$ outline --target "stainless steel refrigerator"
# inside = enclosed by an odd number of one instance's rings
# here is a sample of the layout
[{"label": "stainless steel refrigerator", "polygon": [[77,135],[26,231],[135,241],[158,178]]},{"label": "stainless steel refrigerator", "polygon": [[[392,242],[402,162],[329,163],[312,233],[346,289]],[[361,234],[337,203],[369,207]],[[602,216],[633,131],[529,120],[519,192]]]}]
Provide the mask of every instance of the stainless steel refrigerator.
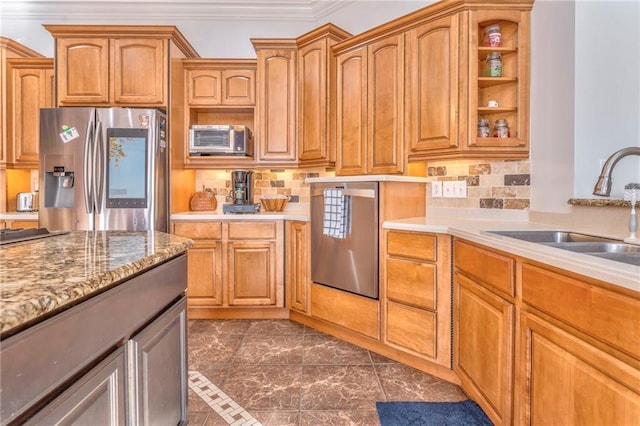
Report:
[{"label": "stainless steel refrigerator", "polygon": [[152,109],[67,107],[40,109],[40,186],[39,225],[50,230],[154,230],[169,232],[169,153],[166,116],[160,111]]}]

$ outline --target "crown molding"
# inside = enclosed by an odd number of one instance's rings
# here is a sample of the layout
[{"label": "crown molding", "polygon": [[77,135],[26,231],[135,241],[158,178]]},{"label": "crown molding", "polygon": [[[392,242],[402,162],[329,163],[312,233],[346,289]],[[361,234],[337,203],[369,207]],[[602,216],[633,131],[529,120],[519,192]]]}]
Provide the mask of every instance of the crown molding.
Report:
[{"label": "crown molding", "polygon": [[0,14],[5,19],[15,18],[41,20],[80,20],[87,19],[103,21],[114,20],[120,22],[164,19],[215,20],[251,20],[316,21],[357,0],[189,0],[185,1],[173,0],[2,0],[0,7]]}]

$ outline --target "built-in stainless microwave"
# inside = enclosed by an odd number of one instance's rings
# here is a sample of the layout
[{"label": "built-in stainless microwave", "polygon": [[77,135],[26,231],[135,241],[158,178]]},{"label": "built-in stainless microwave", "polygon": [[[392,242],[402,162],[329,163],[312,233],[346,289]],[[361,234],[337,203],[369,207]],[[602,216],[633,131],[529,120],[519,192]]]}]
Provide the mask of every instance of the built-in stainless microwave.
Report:
[{"label": "built-in stainless microwave", "polygon": [[194,156],[201,155],[233,155],[252,156],[254,146],[253,133],[247,126],[241,125],[193,125],[190,130],[189,149],[190,155]]}]

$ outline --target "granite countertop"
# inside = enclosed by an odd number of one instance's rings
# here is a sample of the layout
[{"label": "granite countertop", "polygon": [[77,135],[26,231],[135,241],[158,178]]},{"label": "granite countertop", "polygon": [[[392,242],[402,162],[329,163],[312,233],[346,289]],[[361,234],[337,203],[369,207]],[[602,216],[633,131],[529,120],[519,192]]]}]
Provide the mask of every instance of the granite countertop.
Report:
[{"label": "granite countertop", "polygon": [[43,319],[60,310],[71,306],[143,270],[160,263],[184,252],[194,244],[190,239],[159,232],[91,231],[74,231],[67,234],[0,246],[0,307],[0,333],[4,334],[38,320]]},{"label": "granite countertop", "polygon": [[[637,266],[584,254],[492,234],[486,234],[488,230],[530,229],[549,230],[564,230],[584,232],[580,229],[568,229],[554,225],[525,221],[491,220],[433,216],[435,217],[421,217],[389,221],[383,223],[383,228],[412,231],[441,233],[445,233],[510,253],[537,261],[582,275],[597,279],[640,293],[640,266]],[[592,235],[599,235],[591,232]]]}]

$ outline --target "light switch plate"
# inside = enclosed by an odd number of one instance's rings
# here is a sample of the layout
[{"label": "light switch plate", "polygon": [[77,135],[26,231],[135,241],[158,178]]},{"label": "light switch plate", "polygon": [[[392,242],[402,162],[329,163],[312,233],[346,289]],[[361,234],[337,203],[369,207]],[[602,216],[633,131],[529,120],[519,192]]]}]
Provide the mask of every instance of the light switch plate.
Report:
[{"label": "light switch plate", "polygon": [[460,181],[447,181],[443,182],[443,188],[442,193],[445,198],[467,198],[467,188],[465,179]]},{"label": "light switch plate", "polygon": [[440,181],[433,181],[435,182],[431,182],[431,196],[434,197],[443,197],[443,192],[442,194],[443,189],[442,182]]}]

